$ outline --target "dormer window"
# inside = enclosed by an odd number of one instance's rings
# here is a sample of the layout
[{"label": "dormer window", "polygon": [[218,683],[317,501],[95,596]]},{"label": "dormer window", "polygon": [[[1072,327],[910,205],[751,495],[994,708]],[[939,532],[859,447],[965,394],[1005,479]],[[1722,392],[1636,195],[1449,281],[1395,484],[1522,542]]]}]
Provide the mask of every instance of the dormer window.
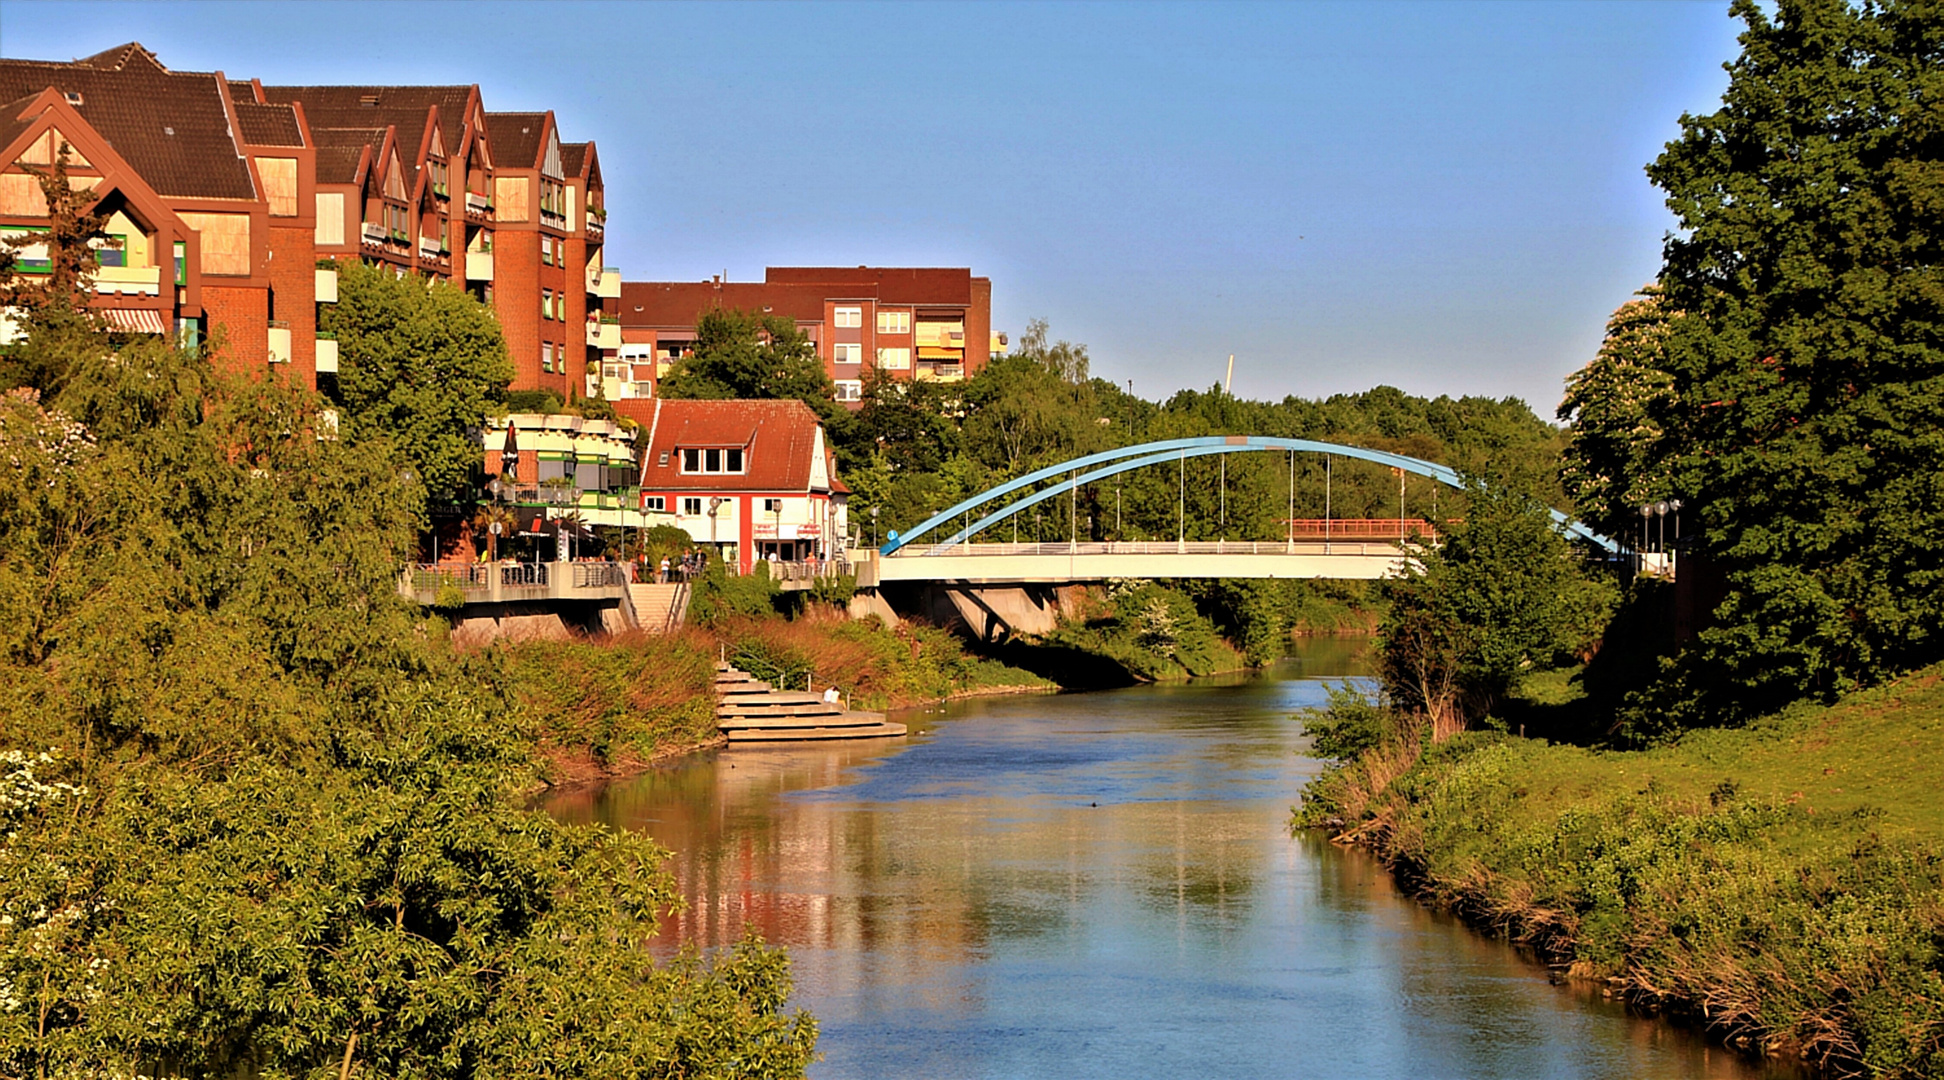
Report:
[{"label": "dormer window", "polygon": [[745,470],[745,456],[742,448],[682,448],[682,473],[687,474],[742,474]]},{"label": "dormer window", "polygon": [[432,192],[437,196],[443,198],[449,198],[447,165],[444,161],[435,158],[429,160],[429,168]]}]

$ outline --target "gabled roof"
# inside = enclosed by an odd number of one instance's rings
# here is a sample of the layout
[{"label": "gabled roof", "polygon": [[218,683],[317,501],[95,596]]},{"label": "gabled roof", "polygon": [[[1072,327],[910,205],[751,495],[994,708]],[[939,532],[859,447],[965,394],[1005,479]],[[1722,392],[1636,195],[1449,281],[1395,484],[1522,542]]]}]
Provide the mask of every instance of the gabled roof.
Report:
[{"label": "gabled roof", "polygon": [[[643,458],[642,486],[650,490],[745,491],[783,492],[811,490],[812,466],[820,445],[818,416],[798,400],[738,400],[716,401],[657,399],[653,401],[629,401],[627,414],[652,433]],[[743,475],[681,473],[681,448],[742,447],[746,454],[746,471]],[[834,487],[841,491],[826,450],[825,467]]]},{"label": "gabled roof", "polygon": [[137,70],[168,71],[155,54],[137,42],[130,42],[73,62],[78,65],[86,66],[105,71],[118,71],[129,70],[131,65]]},{"label": "gabled roof", "polygon": [[70,64],[0,58],[0,100],[14,100],[52,87],[67,95],[77,111],[155,191],[168,196],[254,200],[259,196],[231,128],[227,88],[217,74],[169,72],[145,49],[133,43]]},{"label": "gabled roof", "polygon": [[538,168],[541,163],[544,138],[549,114],[544,112],[488,112],[486,118],[490,139],[497,156],[497,164],[502,167],[521,168]]},{"label": "gabled roof", "polygon": [[583,178],[589,188],[603,187],[597,149],[593,140],[583,143],[561,143],[561,153],[567,176]]},{"label": "gabled roof", "polygon": [[384,145],[387,129],[330,128],[312,127],[312,135],[318,147],[316,169],[316,182],[328,184],[356,184],[365,181],[361,169],[368,155],[374,159],[379,149]]}]

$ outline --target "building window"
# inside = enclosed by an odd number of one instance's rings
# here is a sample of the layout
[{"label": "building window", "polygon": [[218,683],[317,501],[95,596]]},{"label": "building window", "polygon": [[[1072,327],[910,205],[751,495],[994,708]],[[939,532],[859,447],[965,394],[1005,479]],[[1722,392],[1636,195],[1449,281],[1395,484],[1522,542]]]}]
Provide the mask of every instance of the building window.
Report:
[{"label": "building window", "polygon": [[857,364],[862,362],[862,345],[855,343],[833,343],[832,348],[832,359],[835,364]]},{"label": "building window", "polygon": [[834,325],[839,328],[860,328],[862,324],[862,307],[847,307],[841,306],[834,309]]},{"label": "building window", "polygon": [[682,472],[689,474],[717,474],[721,473],[740,474],[744,472],[745,455],[742,448],[712,449],[684,448],[682,452]]},{"label": "building window", "polygon": [[881,348],[877,350],[877,360],[878,366],[887,370],[908,370],[911,365],[911,349],[902,347],[896,348]]},{"label": "building window", "polygon": [[541,254],[543,265],[553,266],[555,261],[555,243],[553,238],[543,235],[541,239]]},{"label": "building window", "polygon": [[448,197],[449,193],[447,167],[446,163],[437,159],[431,159],[429,163],[429,170],[432,190],[438,197]]},{"label": "building window", "polygon": [[702,515],[702,499],[698,497],[683,497],[681,505],[681,512],[685,515]]},{"label": "building window", "polygon": [[836,388],[836,400],[843,402],[860,401],[862,397],[862,382],[858,380],[837,380],[835,384]]},{"label": "building window", "polygon": [[643,496],[642,510],[649,512],[666,512],[666,496]]},{"label": "building window", "polygon": [[762,507],[763,513],[773,513],[780,514],[782,510],[783,499],[778,498],[764,498]]},{"label": "building window", "polygon": [[543,320],[552,318],[553,304],[553,292],[550,290],[543,290],[541,306],[541,313]]},{"label": "building window", "polygon": [[552,373],[553,369],[553,347],[551,342],[542,342],[542,368],[544,372]]},{"label": "building window", "polygon": [[896,334],[902,334],[910,332],[910,313],[899,311],[879,311],[877,318],[877,328],[879,333]]}]

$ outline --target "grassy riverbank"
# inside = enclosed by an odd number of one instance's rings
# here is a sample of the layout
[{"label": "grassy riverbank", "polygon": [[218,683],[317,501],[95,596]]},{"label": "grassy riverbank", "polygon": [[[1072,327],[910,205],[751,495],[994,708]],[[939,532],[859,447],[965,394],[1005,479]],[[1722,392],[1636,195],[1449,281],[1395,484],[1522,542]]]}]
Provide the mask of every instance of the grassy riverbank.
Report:
[{"label": "grassy riverbank", "polygon": [[1340,839],[1372,847],[1420,895],[1530,945],[1573,978],[1603,980],[1614,995],[1691,1020],[1740,1048],[1801,1057],[1839,1072],[1891,1077],[1937,1076],[1944,1067],[1944,667],[1935,667],[1828,707],[1799,706],[1742,730],[1697,731],[1666,747],[1636,752],[1602,752],[1485,732],[1470,732],[1433,747],[1402,731],[1312,783],[1295,815],[1296,825],[1332,828]]}]

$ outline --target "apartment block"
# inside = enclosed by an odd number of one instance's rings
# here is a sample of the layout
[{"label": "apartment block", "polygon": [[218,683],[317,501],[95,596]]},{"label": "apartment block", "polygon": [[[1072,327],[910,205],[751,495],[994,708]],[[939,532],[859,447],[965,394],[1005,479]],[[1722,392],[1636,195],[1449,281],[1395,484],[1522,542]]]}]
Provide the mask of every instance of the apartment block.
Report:
[{"label": "apartment block", "polygon": [[[280,368],[309,386],[330,389],[338,366],[336,342],[317,338],[317,305],[336,299],[336,274],[319,262],[354,260],[465,288],[498,311],[516,371],[513,389],[548,389],[569,400],[599,391],[602,368],[620,349],[617,303],[620,272],[603,264],[606,209],[597,148],[591,143],[561,143],[553,113],[488,113],[478,86],[271,86],[214,73],[172,72],[142,45],[132,43],[72,63],[0,59],[0,135],[7,151],[0,167],[0,232],[44,231],[48,212],[32,173],[67,144],[75,182],[96,191],[117,242],[103,249],[97,304],[117,328],[200,339],[219,334],[226,359],[247,369]],[[31,248],[22,268],[36,269]]]},{"label": "apartment block", "polygon": [[898,378],[950,382],[973,376],[1000,345],[991,328],[991,282],[963,268],[771,267],[761,283],[738,283],[715,278],[700,282],[623,282],[618,305],[621,343],[606,396],[617,399],[652,396],[656,379],[694,347],[696,322],[708,310],[731,309],[762,315],[788,317],[813,340],[842,400],[858,401],[865,372],[875,368]]},{"label": "apartment block", "polygon": [[[0,61],[0,233],[44,232],[49,212],[32,169],[45,169],[67,145],[71,183],[94,194],[93,211],[107,215],[111,242],[102,248],[94,303],[113,328],[128,333],[170,334],[195,342],[215,335],[223,344],[222,360],[251,370],[271,365],[314,387],[316,367],[315,310],[320,286],[310,248],[316,153],[299,110],[236,97],[240,86],[219,73],[172,72],[140,44],[132,43],[74,62]],[[31,275],[38,261],[29,247],[20,268]]]}]

